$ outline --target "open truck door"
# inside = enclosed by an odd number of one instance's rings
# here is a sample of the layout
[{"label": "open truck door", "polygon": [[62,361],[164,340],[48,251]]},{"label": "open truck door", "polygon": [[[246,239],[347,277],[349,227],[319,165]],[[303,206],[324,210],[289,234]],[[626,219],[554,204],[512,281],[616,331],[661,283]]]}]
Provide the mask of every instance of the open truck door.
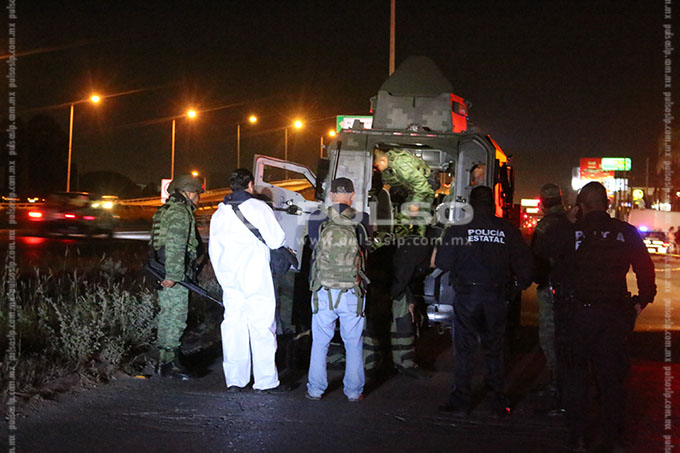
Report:
[{"label": "open truck door", "polygon": [[254,185],[257,193],[265,196],[271,200],[273,211],[286,236],[285,246],[293,250],[298,258],[298,263],[302,263],[302,254],[309,216],[321,206],[315,195],[317,183],[316,175],[307,167],[303,165],[263,155],[254,155]]}]

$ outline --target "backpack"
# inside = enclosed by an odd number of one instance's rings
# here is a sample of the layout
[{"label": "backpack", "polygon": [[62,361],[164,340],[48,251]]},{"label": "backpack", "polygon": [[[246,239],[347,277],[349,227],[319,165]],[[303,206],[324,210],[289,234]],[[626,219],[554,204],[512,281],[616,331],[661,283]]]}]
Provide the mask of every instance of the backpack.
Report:
[{"label": "backpack", "polygon": [[[357,213],[354,209],[348,208],[341,213],[332,207],[327,210],[328,219],[320,225],[318,242],[314,248],[310,288],[313,293],[314,313],[318,313],[318,292],[323,288],[328,289],[329,303],[329,309],[337,308],[342,294],[353,288],[357,297],[357,316],[363,316],[363,291],[361,287],[362,278],[368,284],[364,271],[364,261],[357,233],[357,228],[361,228],[366,238],[367,234],[364,224],[352,222],[352,217]],[[334,305],[330,289],[340,289],[341,291]]]}]

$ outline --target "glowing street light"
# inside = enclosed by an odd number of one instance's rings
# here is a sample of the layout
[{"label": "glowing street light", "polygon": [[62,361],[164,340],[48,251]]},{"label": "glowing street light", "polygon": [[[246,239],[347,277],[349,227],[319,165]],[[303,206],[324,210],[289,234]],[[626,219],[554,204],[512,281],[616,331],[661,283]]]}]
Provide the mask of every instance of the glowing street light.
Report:
[{"label": "glowing street light", "polygon": [[[74,108],[75,104],[87,102],[87,100],[79,100],[81,101],[72,102],[70,106],[69,136],[68,158],[67,169],[67,179],[66,192],[70,191],[70,181],[71,171],[72,151],[73,128],[74,116]],[[101,100],[100,95],[92,94],[89,99],[89,101],[95,104],[99,103]]]},{"label": "glowing street light", "polygon": [[[241,168],[240,163],[241,159],[240,152],[240,129],[241,123],[237,123],[237,168]],[[255,124],[258,120],[258,118],[254,115],[250,115],[248,119],[248,120],[251,124]]]},{"label": "glowing street light", "polygon": [[336,135],[336,131],[331,129],[328,134],[331,137],[335,137]]},{"label": "glowing street light", "polygon": [[197,177],[199,176],[199,172],[195,170],[194,169],[191,173],[191,174],[193,177]]},{"label": "glowing street light", "polygon": [[[289,127],[285,127],[284,130],[284,160],[288,161],[288,131]],[[304,125],[302,121],[298,119],[297,119],[293,122],[292,126],[297,129],[301,129]]]},{"label": "glowing street light", "polygon": [[[172,129],[171,152],[171,178],[169,179],[174,179],[174,174],[175,152],[175,147],[176,125],[176,118],[173,118],[172,123]],[[188,109],[184,116],[189,117],[187,118],[193,119],[197,117],[197,111],[193,109]]]}]

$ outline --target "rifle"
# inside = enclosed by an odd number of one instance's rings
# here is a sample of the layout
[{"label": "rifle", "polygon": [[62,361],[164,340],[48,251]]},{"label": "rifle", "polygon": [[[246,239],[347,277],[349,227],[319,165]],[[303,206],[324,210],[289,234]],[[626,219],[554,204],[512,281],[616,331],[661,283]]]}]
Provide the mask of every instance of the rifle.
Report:
[{"label": "rifle", "polygon": [[[164,265],[153,259],[149,259],[144,266],[144,270],[146,271],[159,282],[165,280],[165,270]],[[223,307],[223,302],[213,297],[204,289],[195,283],[188,281],[178,281],[176,283],[182,286],[204,298],[208,299],[218,304]]]}]

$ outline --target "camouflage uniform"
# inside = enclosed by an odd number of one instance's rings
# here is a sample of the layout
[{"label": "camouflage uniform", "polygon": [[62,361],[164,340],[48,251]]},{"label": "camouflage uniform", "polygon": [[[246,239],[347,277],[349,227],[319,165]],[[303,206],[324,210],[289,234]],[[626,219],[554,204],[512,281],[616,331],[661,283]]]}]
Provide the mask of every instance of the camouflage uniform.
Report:
[{"label": "camouflage uniform", "polygon": [[[154,249],[164,262],[166,273],[165,279],[177,282],[186,278],[193,279],[193,264],[196,260],[199,243],[194,215],[195,206],[178,192],[169,197],[164,206],[160,208],[154,216],[154,222],[152,244]],[[175,352],[180,346],[180,338],[185,330],[188,311],[189,293],[187,289],[177,284],[169,288],[163,288],[158,291],[160,310],[158,317],[157,344],[160,351],[160,363],[167,363],[175,360]]]},{"label": "camouflage uniform", "polygon": [[[414,276],[416,263],[410,261],[413,257],[405,260],[412,252],[413,244],[407,240],[405,245],[396,250],[392,263],[393,272],[391,321],[390,326],[390,338],[393,364],[400,369],[411,369],[415,367],[415,332],[408,307],[415,302],[407,286]],[[432,204],[435,194],[428,180],[430,169],[424,161],[405,150],[394,149],[387,152],[388,167],[381,174],[383,184],[406,191],[405,205],[415,202]],[[426,225],[417,225],[412,229],[410,216],[400,212],[395,215],[394,233],[396,237],[404,237],[415,234],[415,238],[425,236]],[[376,369],[376,364],[372,361],[379,358],[379,339],[371,335],[368,327],[364,340],[366,369]]]},{"label": "camouflage uniform", "polygon": [[[405,150],[394,149],[387,152],[388,168],[383,171],[381,175],[383,183],[393,187],[405,189],[407,193],[405,204],[413,202],[424,202],[430,204],[433,202],[435,194],[428,180],[430,169],[424,161]],[[409,216],[398,212],[395,217],[395,234],[400,237],[408,234],[411,220]],[[418,225],[416,228],[418,235],[423,236],[425,232],[425,225]]]},{"label": "camouflage uniform", "polygon": [[[556,367],[555,334],[554,313],[553,309],[554,299],[549,279],[550,263],[540,258],[534,254],[535,268],[534,280],[537,284],[539,343],[546,359],[546,364],[554,381],[556,377],[555,372]],[[536,225],[531,242],[532,251],[536,246],[543,238],[548,230],[555,225],[566,220],[566,210],[561,202],[544,210],[544,216]],[[561,199],[559,187],[547,183],[541,190],[541,199]]]}]

